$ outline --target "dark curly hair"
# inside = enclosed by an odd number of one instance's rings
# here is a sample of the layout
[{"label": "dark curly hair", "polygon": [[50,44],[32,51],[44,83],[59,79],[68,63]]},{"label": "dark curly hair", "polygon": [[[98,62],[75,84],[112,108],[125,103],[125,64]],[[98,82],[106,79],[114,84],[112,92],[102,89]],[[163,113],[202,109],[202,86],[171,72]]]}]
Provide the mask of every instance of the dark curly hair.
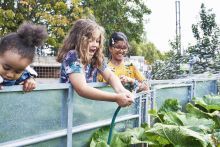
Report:
[{"label": "dark curly hair", "polygon": [[29,22],[26,22],[22,24],[17,31],[9,34],[1,38],[0,43],[0,55],[4,54],[7,51],[11,51],[19,54],[23,58],[28,58],[32,63],[34,56],[36,47],[40,47],[47,38],[48,36],[46,29],[47,28],[41,25],[35,25]]}]

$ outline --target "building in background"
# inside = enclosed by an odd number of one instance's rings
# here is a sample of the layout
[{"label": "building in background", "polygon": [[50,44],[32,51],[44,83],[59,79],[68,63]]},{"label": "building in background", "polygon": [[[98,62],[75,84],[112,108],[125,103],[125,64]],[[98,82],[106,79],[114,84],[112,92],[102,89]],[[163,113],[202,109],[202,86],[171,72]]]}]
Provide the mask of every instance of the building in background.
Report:
[{"label": "building in background", "polygon": [[36,78],[59,78],[60,72],[60,68],[61,64],[56,61],[56,57],[54,56],[36,56],[33,63],[32,62],[31,67],[38,73],[38,77]]},{"label": "building in background", "polygon": [[[37,78],[59,78],[60,74],[60,68],[61,64],[60,63],[56,61],[56,56],[36,56],[33,63],[32,62],[31,66],[37,73],[38,74]],[[127,58],[125,62],[133,63],[143,74],[147,79],[147,75],[146,74],[148,70],[148,66],[150,66],[145,63],[145,60],[143,56],[130,56],[130,58]]]}]

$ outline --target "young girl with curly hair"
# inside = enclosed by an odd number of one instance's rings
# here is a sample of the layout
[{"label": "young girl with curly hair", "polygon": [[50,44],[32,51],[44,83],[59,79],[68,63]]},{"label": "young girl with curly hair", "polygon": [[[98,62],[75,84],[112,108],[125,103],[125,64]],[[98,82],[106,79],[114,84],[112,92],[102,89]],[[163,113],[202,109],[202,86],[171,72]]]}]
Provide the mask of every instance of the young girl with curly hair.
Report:
[{"label": "young girl with curly hair", "polygon": [[[125,89],[121,83],[118,77],[114,75],[114,73],[109,70],[104,62],[103,48],[104,38],[104,29],[94,21],[87,19],[80,19],[77,20],[67,36],[64,41],[63,45],[58,54],[57,61],[62,63],[60,79],[62,83],[66,83],[70,82],[77,93],[81,96],[89,98],[94,100],[111,101],[116,103],[121,106],[126,106],[130,105],[133,101],[133,97],[132,93]],[[107,92],[91,87],[87,83],[93,82],[97,82],[97,74],[100,73],[108,83],[112,86],[116,93]]]},{"label": "young girl with curly hair", "polygon": [[36,83],[31,73],[30,71],[29,73],[28,66],[32,63],[35,53],[35,51],[36,47],[40,47],[43,43],[47,37],[48,35],[45,27],[40,25],[35,25],[31,23],[26,22],[21,25],[17,31],[4,36],[0,39],[0,77],[1,75],[0,89],[2,89],[4,85],[5,86],[9,86],[23,84],[23,90],[27,92],[32,90],[36,87]]}]

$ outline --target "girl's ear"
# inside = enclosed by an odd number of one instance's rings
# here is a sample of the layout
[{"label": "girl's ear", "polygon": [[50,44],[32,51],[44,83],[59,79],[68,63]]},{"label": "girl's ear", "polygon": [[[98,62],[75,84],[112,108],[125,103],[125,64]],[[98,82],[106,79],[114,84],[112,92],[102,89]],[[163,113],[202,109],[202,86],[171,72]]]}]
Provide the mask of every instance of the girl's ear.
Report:
[{"label": "girl's ear", "polygon": [[112,53],[113,51],[113,47],[109,47],[109,52]]}]

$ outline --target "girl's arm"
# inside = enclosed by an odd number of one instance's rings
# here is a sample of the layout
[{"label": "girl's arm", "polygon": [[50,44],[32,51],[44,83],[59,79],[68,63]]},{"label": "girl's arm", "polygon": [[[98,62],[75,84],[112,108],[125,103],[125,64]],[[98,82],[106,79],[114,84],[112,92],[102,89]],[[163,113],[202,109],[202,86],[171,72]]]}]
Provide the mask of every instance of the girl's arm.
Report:
[{"label": "girl's arm", "polygon": [[116,92],[117,93],[121,93],[125,92],[126,93],[130,93],[130,91],[129,91],[126,89],[125,89],[120,80],[119,77],[116,76],[112,71],[107,68],[105,71],[101,72],[102,75],[107,82],[113,87]]},{"label": "girl's arm", "polygon": [[138,68],[133,65],[131,66],[129,66],[130,72],[132,72],[134,74],[134,78],[129,77],[125,75],[122,75],[119,77],[123,85],[127,84],[128,83],[133,86],[133,87],[136,92],[147,91],[149,90],[149,84],[145,79],[145,78],[139,70]]},{"label": "girl's arm", "polygon": [[137,67],[133,66],[133,70],[134,74],[136,80],[133,80],[133,84],[137,84],[138,88],[137,92],[138,91],[139,92],[143,91],[147,91],[151,88],[149,88],[149,84],[147,80],[146,82],[146,79]]},{"label": "girl's arm", "polygon": [[135,89],[137,86],[137,92],[146,91],[150,90],[149,89],[149,85],[147,81],[145,80],[140,80],[125,76],[126,75],[123,75],[119,77],[121,81],[124,85],[127,83],[129,83],[134,86]]},{"label": "girl's arm", "polygon": [[[108,92],[97,89],[90,86],[86,83],[85,75],[81,73],[71,73],[70,75],[69,73],[69,78],[72,85],[74,89],[80,96],[95,100],[107,101],[116,102],[118,103],[118,105],[122,106],[122,107],[130,105],[133,101],[133,97],[132,97],[131,93],[118,93],[120,94],[112,93]],[[119,87],[120,89],[120,86]]]}]

